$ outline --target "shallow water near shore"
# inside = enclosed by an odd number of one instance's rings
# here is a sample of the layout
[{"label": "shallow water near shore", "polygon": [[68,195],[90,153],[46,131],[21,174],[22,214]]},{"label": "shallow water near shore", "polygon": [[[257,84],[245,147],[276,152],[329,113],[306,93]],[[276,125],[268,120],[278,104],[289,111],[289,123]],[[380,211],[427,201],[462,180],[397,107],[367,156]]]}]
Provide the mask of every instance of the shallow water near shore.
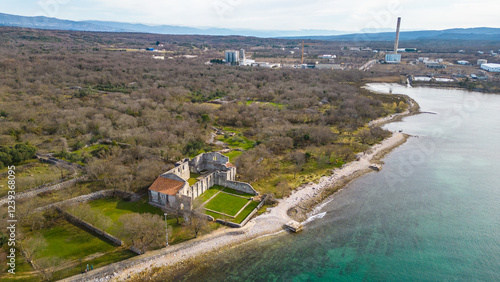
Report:
[{"label": "shallow water near shore", "polygon": [[406,94],[418,102],[424,114],[407,117],[403,121],[387,124],[386,128],[393,131],[399,130],[415,136],[387,156],[382,171],[363,176],[335,195],[332,201],[325,205],[318,213],[327,212],[324,216],[308,223],[302,233],[255,240],[202,261],[179,273],[175,280],[210,281],[355,281],[363,280],[416,281],[500,281],[500,177],[496,166],[500,157],[500,96],[452,89],[413,88],[387,84],[369,84],[369,89],[386,93]]}]

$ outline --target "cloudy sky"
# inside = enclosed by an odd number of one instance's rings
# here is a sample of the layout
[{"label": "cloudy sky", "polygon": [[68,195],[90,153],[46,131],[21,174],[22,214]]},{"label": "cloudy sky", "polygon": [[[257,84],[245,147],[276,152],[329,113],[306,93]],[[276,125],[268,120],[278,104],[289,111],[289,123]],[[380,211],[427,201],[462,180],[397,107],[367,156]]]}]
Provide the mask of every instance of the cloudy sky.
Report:
[{"label": "cloudy sky", "polygon": [[175,0],[1,0],[0,12],[26,16],[45,16],[73,20],[101,20],[163,25],[174,25],[196,27],[221,27],[235,29],[284,30],[316,29],[346,31],[379,31],[389,28],[394,29],[396,18],[402,16],[402,30],[441,29],[475,27],[500,27],[500,19],[498,15],[498,0],[328,0]]}]

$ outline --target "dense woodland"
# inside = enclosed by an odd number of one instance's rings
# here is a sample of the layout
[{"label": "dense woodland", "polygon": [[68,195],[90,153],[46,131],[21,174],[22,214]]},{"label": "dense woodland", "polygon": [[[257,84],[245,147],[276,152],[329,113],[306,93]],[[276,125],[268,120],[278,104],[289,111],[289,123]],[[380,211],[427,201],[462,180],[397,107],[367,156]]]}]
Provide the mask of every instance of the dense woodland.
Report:
[{"label": "dense woodland", "polygon": [[[47,31],[3,28],[0,46],[0,96],[1,122],[0,143],[4,146],[14,146],[21,143],[34,145],[39,153],[52,153],[56,156],[86,165],[89,174],[96,178],[107,179],[109,186],[135,191],[147,187],[157,174],[181,158],[201,152],[221,149],[207,143],[213,126],[220,128],[228,127],[237,132],[236,138],[244,138],[254,143],[237,161],[241,178],[252,182],[264,178],[284,162],[301,163],[304,157],[327,155],[326,164],[332,159],[350,160],[357,153],[388,134],[378,128],[361,130],[368,121],[403,109],[405,105],[364,96],[358,86],[368,74],[356,71],[335,71],[283,69],[268,69],[204,64],[212,58],[221,56],[223,48],[240,48],[239,38],[188,37],[199,41],[198,45],[180,42],[181,36],[123,34]],[[116,48],[141,48],[154,46],[157,41],[165,42],[167,54],[173,59],[153,60],[151,52],[116,51]],[[266,43],[263,38],[257,43],[247,38],[242,40],[242,46],[276,44],[276,40]],[[102,146],[94,150],[82,150],[103,140],[112,141],[110,146]],[[223,100],[222,104],[207,103],[216,99]],[[185,58],[186,54],[197,55],[197,58]],[[222,38],[223,42],[213,43]]]},{"label": "dense woodland", "polygon": [[[177,36],[142,34],[96,33],[0,28],[0,180],[6,179],[8,165],[16,165],[17,192],[80,174],[87,174],[88,180],[57,191],[43,193],[31,198],[16,199],[17,236],[21,267],[28,274],[34,269],[41,279],[49,280],[71,275],[72,271],[78,271],[78,260],[56,253],[46,246],[52,242],[45,232],[72,229],[54,209],[34,211],[39,207],[105,189],[134,192],[143,194],[158,175],[172,167],[177,160],[204,152],[226,149],[237,167],[240,180],[249,182],[262,193],[282,197],[299,185],[317,178],[348,161],[389,134],[384,130],[365,126],[369,120],[404,110],[406,105],[400,97],[369,94],[359,87],[372,73],[353,71],[271,69],[206,64],[210,60],[223,58],[223,50],[246,48],[250,57],[273,57],[274,51],[297,46],[298,42],[284,40],[235,37]],[[144,251],[161,246],[164,234],[162,214],[130,214],[112,222],[104,219],[99,210],[84,204],[66,208],[74,215],[101,228],[115,232],[129,245],[133,245]],[[213,222],[209,225],[195,209],[189,216],[189,224],[183,223],[182,214],[170,213],[175,243],[187,240],[218,227]],[[76,171],[54,165],[40,164],[33,160],[35,153],[66,160],[80,165],[83,169]],[[7,234],[0,232],[0,262],[6,259]],[[145,198],[141,204],[126,203],[126,199],[119,203],[147,212],[151,207]],[[156,47],[159,42],[165,44],[164,53],[136,50]],[[127,258],[131,255],[118,249],[116,258],[108,258],[106,263]],[[139,221],[151,227],[137,229]],[[6,195],[7,186],[2,184],[0,193]],[[154,60],[153,55],[165,56],[165,60]],[[225,133],[213,138],[216,129]],[[228,145],[215,145],[216,140],[223,141]],[[55,265],[68,265],[65,271]],[[5,231],[7,221],[3,220],[1,226]],[[6,207],[0,214],[5,219]]]}]

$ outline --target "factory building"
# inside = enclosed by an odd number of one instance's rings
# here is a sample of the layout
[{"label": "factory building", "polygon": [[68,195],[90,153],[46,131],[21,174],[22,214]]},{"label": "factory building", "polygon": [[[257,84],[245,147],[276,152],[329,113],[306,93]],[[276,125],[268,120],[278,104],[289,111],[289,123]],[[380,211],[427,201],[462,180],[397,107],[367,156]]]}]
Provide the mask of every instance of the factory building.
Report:
[{"label": "factory building", "polygon": [[486,64],[487,62],[487,60],[485,59],[480,59],[478,60],[477,61],[477,65],[481,66],[482,64]]},{"label": "factory building", "polygon": [[389,63],[400,63],[401,61],[401,54],[386,54],[385,59],[386,62]]},{"label": "factory building", "polygon": [[246,60],[245,51],[244,49],[241,49],[239,53],[239,57],[241,62],[244,62]]},{"label": "factory building", "polygon": [[394,47],[394,53],[392,54],[386,54],[386,55],[385,59],[386,63],[392,63],[397,64],[401,62],[401,55],[397,53],[398,51],[399,38],[400,28],[401,19],[402,18],[398,17],[397,24],[396,35]]},{"label": "factory building", "polygon": [[500,64],[492,63],[485,63],[487,64],[482,64],[481,67],[483,69],[490,72],[500,72]]},{"label": "factory building", "polygon": [[236,50],[226,50],[225,53],[225,61],[228,63],[238,63],[240,60],[240,52]]}]

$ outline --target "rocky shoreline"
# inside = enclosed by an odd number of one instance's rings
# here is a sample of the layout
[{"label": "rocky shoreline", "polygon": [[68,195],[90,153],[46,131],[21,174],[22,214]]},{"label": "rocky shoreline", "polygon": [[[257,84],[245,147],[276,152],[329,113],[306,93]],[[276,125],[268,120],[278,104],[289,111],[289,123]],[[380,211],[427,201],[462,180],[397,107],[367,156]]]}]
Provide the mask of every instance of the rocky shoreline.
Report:
[{"label": "rocky shoreline", "polygon": [[[394,132],[391,136],[385,139],[380,143],[375,145],[368,151],[364,153],[355,161],[345,164],[341,169],[336,169],[332,175],[323,177],[316,183],[310,183],[303,185],[297,189],[288,197],[280,200],[276,206],[269,208],[268,212],[250,220],[245,227],[238,229],[223,229],[190,241],[148,253],[123,262],[120,262],[103,267],[86,274],[85,280],[108,281],[141,280],[141,276],[150,278],[159,272],[154,268],[163,268],[167,266],[171,269],[182,267],[187,263],[241,244],[254,239],[284,232],[284,225],[292,219],[302,222],[315,213],[315,208],[327,201],[336,192],[358,177],[371,171],[370,166],[374,163],[380,163],[380,159],[395,148],[406,142],[410,136],[399,132]],[[400,119],[405,116],[411,115],[418,112],[418,104],[409,98],[410,109],[398,114],[372,121],[370,125],[377,126]],[[65,281],[80,281],[82,276],[78,275],[62,280]]]}]

